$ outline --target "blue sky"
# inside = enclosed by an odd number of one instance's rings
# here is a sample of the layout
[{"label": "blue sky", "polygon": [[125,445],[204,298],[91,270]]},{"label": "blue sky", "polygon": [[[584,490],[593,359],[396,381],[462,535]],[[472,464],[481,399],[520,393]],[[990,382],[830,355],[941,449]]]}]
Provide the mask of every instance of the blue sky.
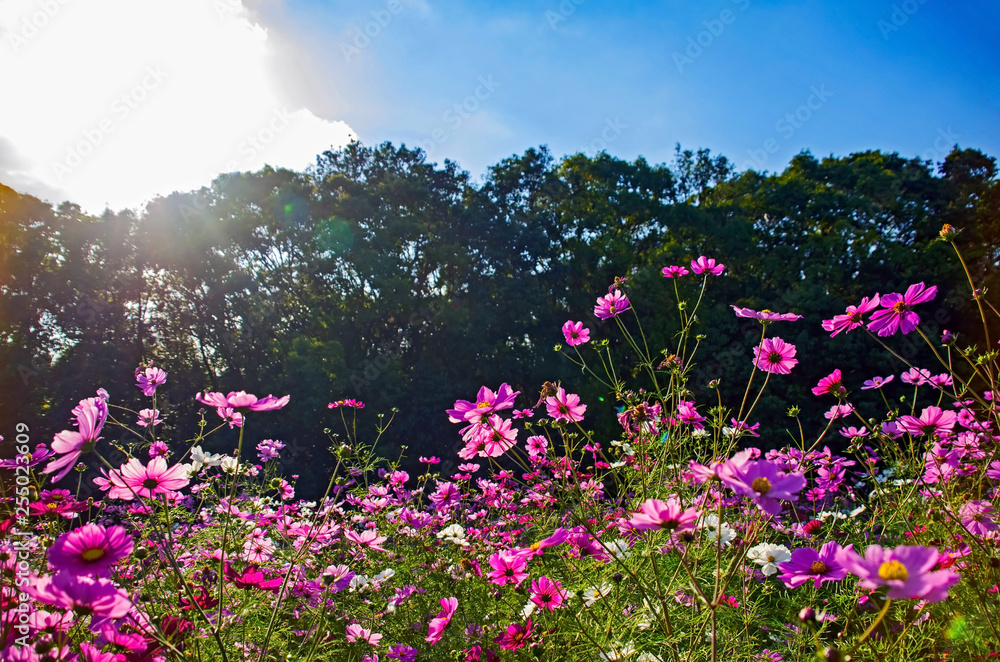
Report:
[{"label": "blue sky", "polygon": [[957,143],[1000,157],[1000,47],[995,35],[1000,19],[1000,3],[924,0],[849,2],[714,0],[699,3],[530,0],[492,3],[451,0],[375,0],[365,3],[324,0],[107,0],[97,3],[5,0],[0,5],[0,69],[5,75],[5,103],[0,105],[0,182],[56,203],[68,198],[97,213],[104,207],[138,207],[156,195],[205,186],[220,172],[257,169],[266,164],[301,169],[314,162],[316,154],[356,138],[369,145],[388,141],[426,148],[431,161],[455,160],[478,181],[490,165],[537,145],[548,145],[555,156],[603,150],[621,158],[670,163],[675,144],[725,155],[741,169],[779,171],[804,148],[820,157],[876,148],[938,161]]},{"label": "blue sky", "polygon": [[[933,158],[956,142],[1000,155],[1000,48],[995,31],[1000,19],[1000,4],[981,2],[798,2],[751,0],[715,0],[697,3],[553,0],[483,3],[436,0],[402,5],[292,0],[284,6],[286,26],[303,35],[306,49],[321,60],[322,80],[344,83],[347,89],[329,97],[329,110],[356,130],[363,141],[432,145],[431,159],[453,158],[475,175],[502,158],[545,143],[558,155],[604,147],[613,155],[631,159],[641,155],[653,162],[669,162],[676,142],[687,148],[707,147],[732,159],[738,166],[780,170],[799,150],[808,149],[818,156],[876,148]],[[477,111],[458,125],[444,120],[445,111],[474,94],[481,76],[500,84],[484,99],[466,103]],[[373,35],[367,45],[354,29],[367,29]],[[444,141],[433,141],[432,132],[444,128]]]}]

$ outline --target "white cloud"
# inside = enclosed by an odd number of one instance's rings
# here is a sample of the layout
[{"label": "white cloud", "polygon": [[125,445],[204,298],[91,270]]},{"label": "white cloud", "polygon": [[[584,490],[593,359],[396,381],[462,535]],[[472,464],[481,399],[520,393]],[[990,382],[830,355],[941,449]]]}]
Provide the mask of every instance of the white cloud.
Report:
[{"label": "white cloud", "polygon": [[266,29],[236,0],[7,0],[0,2],[0,71],[4,72],[4,101],[0,106],[0,181],[53,202],[69,199],[91,212],[137,206],[156,195],[206,186],[218,172],[258,169],[265,164],[300,169],[314,162],[316,153],[345,144],[355,133],[343,122],[323,119],[288,96],[289,80],[297,72],[274,65],[280,58]]}]

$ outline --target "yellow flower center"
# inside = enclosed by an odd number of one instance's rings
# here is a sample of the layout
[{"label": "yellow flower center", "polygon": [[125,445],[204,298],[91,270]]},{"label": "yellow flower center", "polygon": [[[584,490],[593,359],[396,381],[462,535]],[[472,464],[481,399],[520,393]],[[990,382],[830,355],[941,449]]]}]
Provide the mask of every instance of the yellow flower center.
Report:
[{"label": "yellow flower center", "polygon": [[485,408],[490,406],[490,402],[485,401],[477,403],[477,407],[478,409]]},{"label": "yellow flower center", "polygon": [[770,491],[772,486],[768,479],[763,477],[759,477],[752,482],[751,486],[753,490],[759,494],[764,495],[768,494]]},{"label": "yellow flower center", "polygon": [[810,567],[810,571],[814,574],[825,574],[828,570],[828,566],[824,562],[820,561],[814,561]]},{"label": "yellow flower center", "polygon": [[92,548],[86,550],[82,552],[81,557],[86,561],[95,561],[103,557],[105,553],[104,549],[100,548]]},{"label": "yellow flower center", "polygon": [[900,561],[892,560],[882,564],[879,569],[878,573],[879,577],[886,581],[893,580],[907,581],[908,577],[908,573],[906,568]]}]

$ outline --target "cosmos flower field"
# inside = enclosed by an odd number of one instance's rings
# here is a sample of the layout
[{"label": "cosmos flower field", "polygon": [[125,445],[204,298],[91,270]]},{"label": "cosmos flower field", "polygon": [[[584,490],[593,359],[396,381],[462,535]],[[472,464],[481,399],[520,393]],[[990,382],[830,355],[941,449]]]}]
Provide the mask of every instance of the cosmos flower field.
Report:
[{"label": "cosmos flower field", "polygon": [[[207,409],[197,438],[161,440],[155,431],[171,412],[158,410],[158,392],[170,376],[152,364],[136,368],[136,382],[150,406],[135,412],[117,405],[104,389],[83,398],[72,411],[76,425],[35,448],[19,443],[0,512],[0,662],[167,660],[325,660],[367,662],[431,660],[633,660],[637,662],[844,660],[982,660],[1000,657],[1000,563],[998,559],[997,352],[988,332],[997,312],[970,276],[966,291],[982,318],[987,347],[962,347],[953,333],[930,338],[920,326],[921,307],[937,297],[937,284],[913,283],[905,292],[875,293],[821,324],[831,335],[864,333],[891,353],[894,336],[918,337],[938,362],[847,384],[836,364],[811,390],[830,405],[823,421],[800,420],[791,402],[787,446],[763,450],[754,411],[770,380],[794,380],[801,359],[784,330],[812,322],[794,313],[732,307],[736,316],[760,321],[760,341],[747,349],[747,381],[739,408],[694,400],[688,389],[691,366],[698,361],[697,304],[726,266],[704,256],[662,269],[665,285],[677,291],[681,331],[670,348],[649,348],[624,278],[616,280],[587,313],[611,322],[641,361],[629,375],[617,374],[609,345],[573,318],[561,328],[565,358],[608,389],[606,402],[583,402],[571,384],[544,383],[536,394],[488,384],[444,412],[463,441],[457,472],[442,476],[440,457],[419,457],[425,471],[413,476],[377,454],[378,432],[355,425],[363,402],[347,398],[328,405],[344,424],[341,441],[330,448],[338,462],[321,500],[297,500],[293,477],[277,473],[284,442],[255,436],[254,421],[296,403],[285,396],[203,392],[194,396]],[[78,501],[74,469],[81,461],[101,468],[99,500]],[[124,463],[109,463],[110,429],[131,430]],[[619,438],[597,438],[589,425],[597,416],[617,416]],[[851,401],[858,391],[881,392],[886,408],[864,411]],[[215,441],[221,430],[239,430],[239,449],[226,455]],[[957,230],[945,225],[940,238],[950,244]]]}]

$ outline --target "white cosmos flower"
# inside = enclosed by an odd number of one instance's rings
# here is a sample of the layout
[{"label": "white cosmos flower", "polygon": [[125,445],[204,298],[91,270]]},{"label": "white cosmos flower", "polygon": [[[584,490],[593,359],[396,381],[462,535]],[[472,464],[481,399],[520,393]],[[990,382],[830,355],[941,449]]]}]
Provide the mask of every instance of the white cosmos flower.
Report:
[{"label": "white cosmos flower", "polygon": [[623,560],[629,558],[631,554],[627,541],[620,538],[605,545],[605,550],[618,560]]},{"label": "white cosmos flower", "polygon": [[766,576],[770,576],[776,573],[778,570],[777,564],[790,561],[791,556],[790,551],[785,546],[768,543],[761,543],[748,549],[747,554],[747,558],[757,564],[762,566],[762,573]]},{"label": "white cosmos flower", "polygon": [[713,544],[721,540],[721,545],[724,547],[728,546],[735,536],[735,532],[728,524],[723,522],[720,527],[718,516],[714,514],[706,514],[703,519],[701,526],[706,530],[709,539]]},{"label": "white cosmos flower", "polygon": [[599,658],[604,661],[616,661],[623,660],[635,654],[636,652],[635,646],[630,642],[620,648],[614,648],[610,649],[605,653],[600,653]]},{"label": "white cosmos flower", "polygon": [[583,593],[583,599],[585,606],[590,607],[597,601],[610,593],[612,589],[611,583],[606,582],[599,586],[593,586],[586,589]]}]

